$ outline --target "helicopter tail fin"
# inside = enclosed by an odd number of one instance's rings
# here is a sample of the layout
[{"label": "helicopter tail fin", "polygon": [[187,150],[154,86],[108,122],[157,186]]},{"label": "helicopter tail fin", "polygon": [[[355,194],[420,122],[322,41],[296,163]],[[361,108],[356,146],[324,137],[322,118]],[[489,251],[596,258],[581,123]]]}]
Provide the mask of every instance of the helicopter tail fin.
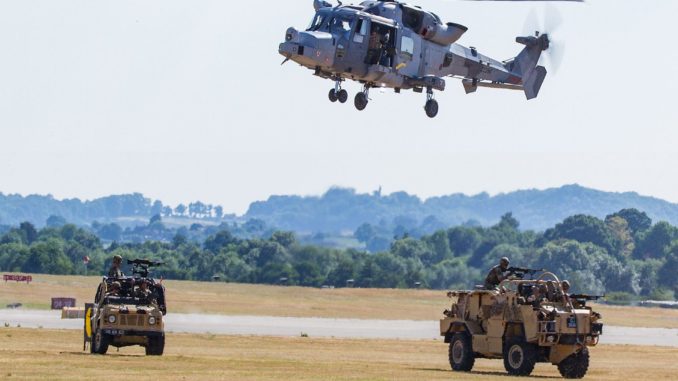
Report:
[{"label": "helicopter tail fin", "polygon": [[548,71],[542,66],[538,66],[539,60],[543,51],[548,50],[550,42],[547,34],[544,34],[538,37],[528,36],[530,37],[517,37],[515,41],[526,46],[511,63],[507,69],[517,74],[522,78],[522,82],[526,96],[528,100],[536,98],[539,92]]}]

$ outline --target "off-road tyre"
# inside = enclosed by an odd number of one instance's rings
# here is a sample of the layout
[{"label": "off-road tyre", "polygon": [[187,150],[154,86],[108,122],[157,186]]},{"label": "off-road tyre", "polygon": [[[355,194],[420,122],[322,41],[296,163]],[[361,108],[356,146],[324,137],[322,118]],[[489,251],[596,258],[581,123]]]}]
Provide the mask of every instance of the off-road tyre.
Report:
[{"label": "off-road tyre", "polygon": [[537,349],[535,345],[527,342],[522,338],[510,338],[505,342],[503,356],[505,369],[510,375],[517,376],[529,376],[534,369],[537,358]]},{"label": "off-road tyre", "polygon": [[475,364],[475,355],[472,348],[472,344],[470,336],[466,333],[461,332],[454,334],[450,343],[448,356],[451,367],[454,371],[470,372]]},{"label": "off-road tyre", "polygon": [[558,369],[562,376],[567,379],[581,379],[586,375],[589,365],[590,354],[587,348],[583,348],[580,352],[573,354],[569,356],[558,364]]},{"label": "off-road tyre", "polygon": [[165,338],[164,334],[161,336],[148,337],[148,343],[145,349],[147,356],[161,356],[164,351],[165,342]]},{"label": "off-road tyre", "polygon": [[98,330],[93,334],[91,345],[91,352],[95,354],[105,355],[107,353],[111,340],[111,336],[103,333],[100,329],[96,329]]}]

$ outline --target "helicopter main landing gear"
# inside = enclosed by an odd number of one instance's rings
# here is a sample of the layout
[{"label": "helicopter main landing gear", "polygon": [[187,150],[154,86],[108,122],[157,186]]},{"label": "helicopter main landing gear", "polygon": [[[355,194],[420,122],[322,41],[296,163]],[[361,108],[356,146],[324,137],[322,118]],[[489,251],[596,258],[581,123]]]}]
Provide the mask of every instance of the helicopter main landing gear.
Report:
[{"label": "helicopter main landing gear", "polygon": [[424,107],[426,114],[429,118],[434,118],[437,116],[439,109],[438,103],[434,98],[433,92],[431,88],[427,88],[427,101]]},{"label": "helicopter main landing gear", "polygon": [[341,88],[341,84],[342,80],[337,78],[335,81],[335,87],[329,91],[328,97],[331,102],[334,103],[338,101],[343,104],[347,102],[348,98],[348,92]]},{"label": "helicopter main landing gear", "polygon": [[357,110],[361,111],[365,109],[367,106],[369,102],[369,86],[365,85],[362,92],[357,93],[354,100],[354,104]]}]

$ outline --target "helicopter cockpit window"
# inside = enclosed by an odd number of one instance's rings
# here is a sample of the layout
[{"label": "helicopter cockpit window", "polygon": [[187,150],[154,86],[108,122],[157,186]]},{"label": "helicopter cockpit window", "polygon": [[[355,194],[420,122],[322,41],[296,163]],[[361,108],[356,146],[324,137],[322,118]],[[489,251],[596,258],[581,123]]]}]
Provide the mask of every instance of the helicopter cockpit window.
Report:
[{"label": "helicopter cockpit window", "polygon": [[317,13],[313,19],[307,31],[316,31],[320,29],[326,18],[326,15],[322,13]]},{"label": "helicopter cockpit window", "polygon": [[350,33],[353,20],[346,17],[337,16],[332,19],[330,26],[330,33],[343,33],[347,38]]},{"label": "helicopter cockpit window", "polygon": [[414,55],[414,41],[411,37],[403,36],[401,42],[401,54],[400,52],[401,57],[405,60],[412,60]]}]

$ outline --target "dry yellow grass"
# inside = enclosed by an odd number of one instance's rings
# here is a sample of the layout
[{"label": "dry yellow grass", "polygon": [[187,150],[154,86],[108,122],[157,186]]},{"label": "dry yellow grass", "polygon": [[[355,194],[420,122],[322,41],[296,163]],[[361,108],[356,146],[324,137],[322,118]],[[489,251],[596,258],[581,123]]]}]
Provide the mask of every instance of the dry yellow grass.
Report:
[{"label": "dry yellow grass", "polygon": [[[447,362],[447,346],[440,341],[343,340],[330,339],[222,336],[200,335],[172,335],[168,337],[165,356],[158,358],[145,357],[140,347],[122,348],[119,353],[112,349],[107,356],[94,356],[81,351],[81,337],[80,332],[0,328],[0,379],[35,380],[87,380],[105,377],[128,379],[197,380],[444,380],[507,380],[502,363],[498,360],[477,360],[473,373],[452,373]],[[602,346],[592,349],[592,362],[587,380],[643,379],[662,380],[675,379],[678,369],[678,349],[653,347]],[[533,376],[544,378],[560,378],[557,368],[548,364],[538,364]]]},{"label": "dry yellow grass", "polygon": [[[226,314],[233,315],[356,318],[387,319],[435,320],[440,317],[443,310],[449,307],[445,292],[428,290],[358,289],[324,289],[237,284],[175,281],[165,281],[168,295],[168,305],[171,312]],[[100,277],[34,275],[32,284],[0,283],[0,307],[12,302],[21,302],[28,308],[49,308],[50,298],[58,296],[77,298],[79,304],[92,300]],[[606,324],[621,326],[636,326],[664,328],[678,328],[678,310],[634,307],[619,307],[600,305],[595,308],[602,313]]]}]

